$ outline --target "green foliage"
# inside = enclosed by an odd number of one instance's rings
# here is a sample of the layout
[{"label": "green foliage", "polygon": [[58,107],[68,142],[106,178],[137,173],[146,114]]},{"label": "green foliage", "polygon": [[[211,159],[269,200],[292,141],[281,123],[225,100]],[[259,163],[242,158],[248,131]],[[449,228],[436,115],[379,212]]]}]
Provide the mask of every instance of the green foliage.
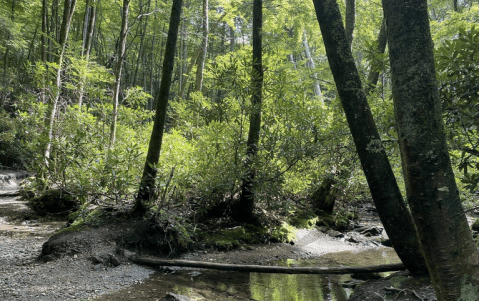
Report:
[{"label": "green foliage", "polygon": [[275,227],[271,229],[271,240],[274,242],[292,242],[296,237],[296,228],[292,226],[285,222],[284,222],[279,226]]},{"label": "green foliage", "polygon": [[454,151],[452,154],[462,174],[461,180],[463,187],[471,193],[476,192],[479,181],[479,141],[478,137],[479,119],[479,107],[478,103],[479,97],[479,30],[474,25],[468,30],[460,28],[457,37],[442,44],[436,51],[437,68],[440,85],[440,94],[445,112],[446,125],[449,142]]}]

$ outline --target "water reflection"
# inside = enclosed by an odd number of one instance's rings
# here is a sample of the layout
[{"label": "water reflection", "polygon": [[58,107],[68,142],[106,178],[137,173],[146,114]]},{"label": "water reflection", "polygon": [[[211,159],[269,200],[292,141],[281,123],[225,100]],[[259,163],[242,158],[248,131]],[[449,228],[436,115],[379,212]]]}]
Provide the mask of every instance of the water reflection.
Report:
[{"label": "water reflection", "polygon": [[[124,290],[98,298],[97,300],[158,300],[165,296],[168,291],[187,296],[192,300],[222,301],[227,300],[285,301],[346,301],[351,291],[342,287],[340,284],[351,279],[351,275],[294,275],[232,272],[209,270],[177,269],[169,273],[158,272],[141,284],[135,285]],[[271,264],[275,265],[304,267],[311,266],[364,266],[400,262],[393,249],[378,248],[355,253],[348,251],[328,254],[319,258],[298,260],[283,260]]]},{"label": "water reflection", "polygon": [[252,273],[250,276],[250,283],[251,299],[261,301],[277,300],[286,301],[308,301],[312,300],[325,301],[333,300],[338,301],[347,301],[348,293],[339,285],[341,276],[300,275],[264,274]]}]

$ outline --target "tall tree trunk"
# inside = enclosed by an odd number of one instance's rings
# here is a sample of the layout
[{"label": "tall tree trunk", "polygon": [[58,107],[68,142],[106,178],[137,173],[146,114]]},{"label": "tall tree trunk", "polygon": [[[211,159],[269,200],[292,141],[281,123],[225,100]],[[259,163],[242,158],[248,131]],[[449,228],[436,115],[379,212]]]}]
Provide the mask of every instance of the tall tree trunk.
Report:
[{"label": "tall tree trunk", "polygon": [[[441,104],[439,100],[433,53],[433,44],[430,32],[426,0],[383,0],[383,7],[387,21],[389,50],[392,78],[392,88],[397,126],[405,179],[407,196],[420,240],[422,249],[438,300],[478,300],[479,262],[479,254],[475,246],[459,196],[449,156],[442,119]],[[467,292],[471,293],[475,289],[475,295],[462,295]]]},{"label": "tall tree trunk", "polygon": [[236,42],[235,35],[235,28],[230,26],[229,28],[230,40],[230,52],[233,52],[235,49],[235,40]]},{"label": "tall tree trunk", "polygon": [[[7,42],[6,49],[4,55],[4,68],[3,77],[5,81],[6,79],[6,74],[8,65],[8,61],[10,48],[8,42],[8,41],[11,38],[10,33],[9,33],[6,40]],[[11,13],[10,18],[13,24],[14,21],[15,13],[15,7],[16,1],[14,0],[12,0]]]},{"label": "tall tree trunk", "polygon": [[[379,74],[380,74],[378,66],[376,65],[374,61],[371,64],[368,76],[367,83],[365,90],[366,95],[370,95],[368,94],[374,89],[377,84],[379,78]],[[387,43],[386,20],[384,19],[383,19],[378,37],[377,42],[377,47],[376,49],[377,53],[382,54],[385,52],[386,47]]]},{"label": "tall tree trunk", "polygon": [[47,60],[47,47],[48,25],[48,7],[47,0],[42,0],[42,24],[41,47],[41,59],[42,63],[46,70],[45,75],[42,79],[42,85],[40,93],[40,97],[42,101],[42,103],[45,103],[45,95],[46,77],[48,73]]},{"label": "tall tree trunk", "polygon": [[320,99],[321,103],[323,103],[323,99],[320,86],[317,77],[317,73],[314,73],[314,69],[316,68],[314,61],[311,54],[309,45],[307,40],[306,31],[304,34],[303,43],[307,60],[307,65],[313,72],[314,81],[313,85],[314,91],[314,95]]},{"label": "tall tree trunk", "polygon": [[355,24],[355,16],[356,12],[355,1],[357,0],[346,0],[346,8],[345,29],[347,42],[350,48],[352,47],[353,35]]},{"label": "tall tree trunk", "polygon": [[185,22],[182,22],[182,28],[181,33],[182,31],[181,48],[181,53],[180,55],[182,60],[180,68],[180,73],[181,71],[180,78],[179,91],[184,91],[184,87],[186,83],[185,79],[185,75],[187,70],[187,65],[188,39],[188,35]]},{"label": "tall tree trunk", "polygon": [[254,184],[256,173],[254,166],[255,157],[257,156],[260,133],[261,120],[262,100],[263,77],[262,54],[262,0],[253,0],[253,61],[252,84],[252,104],[246,154],[245,167],[245,174],[243,177],[240,199],[233,213],[235,220],[248,222],[254,220],[253,212],[255,199]]},{"label": "tall tree trunk", "polygon": [[[146,7],[147,15],[142,17],[141,18],[141,24],[139,24],[140,30],[140,42],[138,54],[137,59],[137,61],[135,65],[135,70],[131,81],[130,86],[135,86],[136,84],[137,76],[139,68],[140,62],[143,59],[143,55],[144,41],[146,34],[146,30],[148,25],[150,5],[151,5],[151,0],[148,0],[147,9]],[[143,6],[140,1],[140,7],[144,7]],[[140,13],[142,13],[141,10]]]},{"label": "tall tree trunk", "polygon": [[126,43],[128,31],[128,25],[129,5],[131,0],[123,0],[122,16],[122,20],[117,57],[117,62],[115,68],[115,83],[113,97],[113,107],[111,127],[110,138],[110,146],[114,145],[116,138],[117,119],[118,111],[119,94],[121,89],[121,82],[122,64],[124,59],[126,48]]},{"label": "tall tree trunk", "polygon": [[194,54],[190,61],[190,63],[188,67],[184,76],[184,81],[181,87],[178,98],[181,99],[185,98],[185,92],[187,85],[188,87],[188,82],[189,76],[195,64],[198,59],[201,52],[201,48],[200,46]]},{"label": "tall tree trunk", "polygon": [[173,5],[172,7],[167,39],[160,86],[157,96],[157,104],[153,128],[149,144],[147,156],[141,181],[133,212],[144,212],[147,208],[147,202],[153,199],[155,194],[155,179],[157,175],[156,165],[158,164],[161,150],[164,128],[166,120],[166,115],[175,57],[175,53],[182,6],[182,0],[173,0]]},{"label": "tall tree trunk", "polygon": [[201,50],[198,59],[197,64],[197,68],[195,86],[195,91],[201,91],[203,83],[203,71],[207,53],[208,41],[209,26],[208,9],[208,0],[203,0],[203,34],[202,45],[200,46]]},{"label": "tall tree trunk", "polygon": [[90,1],[92,0],[86,0],[85,5],[85,9],[83,25],[82,38],[82,47],[81,54],[83,57],[85,50],[86,36],[87,36],[89,20],[90,18]]},{"label": "tall tree trunk", "polygon": [[[83,35],[82,56],[85,58],[86,64],[85,68],[88,68],[89,58],[90,55],[96,18],[96,0],[88,0],[87,5],[85,12],[85,22],[84,26]],[[86,80],[86,75],[84,75],[81,82],[80,93],[79,91],[78,102],[79,110],[81,110],[83,101],[84,89],[84,83]]]},{"label": "tall tree trunk", "polygon": [[56,85],[55,90],[50,99],[47,111],[46,125],[47,137],[47,144],[44,155],[45,159],[50,158],[51,142],[53,138],[53,130],[54,120],[61,91],[62,85],[61,75],[64,56],[68,35],[73,14],[76,4],[77,0],[64,0],[64,7],[63,18],[60,32],[59,41],[59,48],[57,54],[56,62],[58,66],[56,74]]},{"label": "tall tree trunk", "polygon": [[362,89],[361,82],[345,33],[338,5],[336,0],[313,0],[329,63],[353,139],[376,207],[380,218],[389,237],[399,257],[412,274],[425,274],[427,270],[421,252],[413,221],[404,202],[388,159],[384,149],[365,94]]}]

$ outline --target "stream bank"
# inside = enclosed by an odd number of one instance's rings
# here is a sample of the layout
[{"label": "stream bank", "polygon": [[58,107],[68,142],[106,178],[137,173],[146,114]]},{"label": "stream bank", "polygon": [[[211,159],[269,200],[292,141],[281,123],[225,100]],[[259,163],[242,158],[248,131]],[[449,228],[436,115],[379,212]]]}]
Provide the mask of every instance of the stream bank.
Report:
[{"label": "stream bank", "polygon": [[[0,222],[0,256],[0,300],[159,300],[169,292],[187,295],[192,300],[306,300],[332,300],[345,301],[360,281],[351,279],[351,275],[332,276],[267,274],[224,272],[173,267],[159,270],[132,264],[117,252],[123,248],[120,237],[130,230],[132,224],[108,223],[98,228],[90,228],[77,232],[65,232],[56,236],[58,249],[44,257],[47,239],[63,225],[64,221],[47,221],[36,218],[23,200],[16,196],[16,185],[10,185],[0,200],[0,207],[3,213]],[[370,238],[357,232],[345,233],[322,232],[320,228],[298,230],[293,243],[273,243],[244,246],[231,251],[221,251],[210,248],[182,254],[180,259],[211,262],[239,264],[301,266],[333,266],[350,265],[354,266],[398,262],[394,250],[380,245],[377,238]],[[350,296],[351,300],[379,300],[386,295],[384,289],[398,284],[395,278],[393,282],[369,281],[373,286],[362,285],[355,291],[364,293],[358,297]],[[373,207],[366,205],[362,213],[360,224],[364,226],[380,226]],[[412,300],[406,292],[396,291],[397,300]],[[428,287],[413,290],[419,294],[424,293]]]}]

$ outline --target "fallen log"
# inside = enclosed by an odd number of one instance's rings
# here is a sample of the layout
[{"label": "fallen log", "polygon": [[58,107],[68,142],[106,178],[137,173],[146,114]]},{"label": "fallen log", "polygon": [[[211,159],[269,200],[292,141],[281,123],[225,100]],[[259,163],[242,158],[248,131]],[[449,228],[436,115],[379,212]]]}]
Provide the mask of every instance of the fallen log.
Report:
[{"label": "fallen log", "polygon": [[147,257],[129,257],[130,261],[138,264],[152,266],[172,266],[198,268],[222,270],[227,271],[266,273],[295,274],[341,274],[364,273],[369,273],[384,272],[404,270],[406,269],[402,263],[370,266],[356,267],[292,267],[270,266],[248,265],[226,264],[181,260],[170,260]]}]

